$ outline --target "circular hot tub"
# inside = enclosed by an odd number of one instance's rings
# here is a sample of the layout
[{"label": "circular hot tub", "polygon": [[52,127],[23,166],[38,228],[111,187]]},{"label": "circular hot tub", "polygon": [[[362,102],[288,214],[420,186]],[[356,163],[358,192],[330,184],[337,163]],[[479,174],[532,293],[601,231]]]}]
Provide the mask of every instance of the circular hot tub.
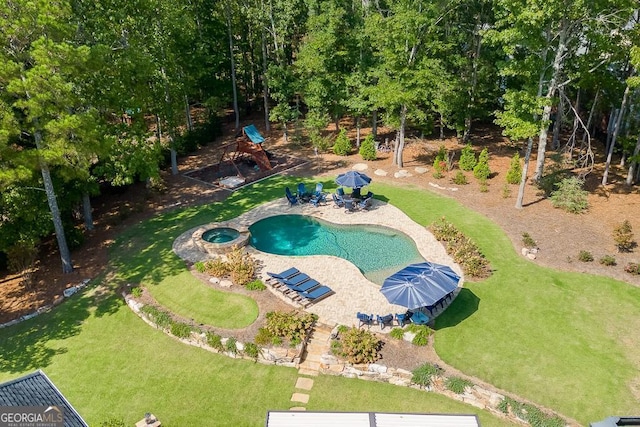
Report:
[{"label": "circular hot tub", "polygon": [[200,227],[193,233],[192,238],[193,243],[205,254],[214,255],[224,254],[230,252],[236,248],[244,246],[249,242],[250,234],[246,227],[236,227],[226,223],[216,223]]}]

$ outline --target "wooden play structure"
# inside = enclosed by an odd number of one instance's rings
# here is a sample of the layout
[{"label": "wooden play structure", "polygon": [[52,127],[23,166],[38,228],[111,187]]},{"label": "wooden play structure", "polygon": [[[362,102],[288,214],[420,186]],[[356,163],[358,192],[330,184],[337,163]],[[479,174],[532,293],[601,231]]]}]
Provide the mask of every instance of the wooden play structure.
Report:
[{"label": "wooden play structure", "polygon": [[238,137],[234,143],[226,144],[220,147],[223,150],[218,161],[219,164],[223,163],[226,157],[234,167],[238,175],[242,177],[243,175],[237,165],[241,161],[245,155],[249,155],[261,171],[267,171],[273,168],[268,156],[262,145],[265,139],[253,124],[242,128],[242,134]]}]

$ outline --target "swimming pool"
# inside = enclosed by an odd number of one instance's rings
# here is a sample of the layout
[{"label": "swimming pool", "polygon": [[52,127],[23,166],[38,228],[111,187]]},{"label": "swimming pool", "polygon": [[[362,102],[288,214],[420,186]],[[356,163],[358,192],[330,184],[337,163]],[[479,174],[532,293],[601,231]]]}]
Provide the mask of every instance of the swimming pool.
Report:
[{"label": "swimming pool", "polygon": [[330,255],[343,258],[353,263],[372,282],[382,284],[385,278],[412,263],[425,262],[412,239],[403,233],[388,227],[368,225],[341,225],[302,215],[277,215],[260,220],[249,227],[251,245],[261,251],[284,256]]}]

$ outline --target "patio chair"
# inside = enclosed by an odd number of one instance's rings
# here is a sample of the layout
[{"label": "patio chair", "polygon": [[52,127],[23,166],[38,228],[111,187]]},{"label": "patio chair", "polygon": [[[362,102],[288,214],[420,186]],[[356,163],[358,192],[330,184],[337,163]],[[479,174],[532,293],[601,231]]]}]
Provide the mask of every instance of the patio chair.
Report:
[{"label": "patio chair", "polygon": [[395,316],[399,326],[402,327],[407,323],[409,323],[409,319],[407,318],[405,314],[396,314]]},{"label": "patio chair", "polygon": [[323,187],[323,183],[317,183],[316,186],[314,193],[311,196],[310,201],[313,205],[317,207],[318,205],[322,203],[327,204],[326,193],[322,191]]},{"label": "patio chair", "polygon": [[373,314],[369,315],[359,312],[357,314],[357,318],[359,322],[358,328],[359,326],[359,328],[363,326],[363,325],[367,325],[370,329],[370,327],[373,323],[374,319]]},{"label": "patio chair", "polygon": [[306,190],[305,184],[301,182],[302,183],[298,183],[297,188],[297,198],[303,202],[308,202],[311,197],[311,193]]},{"label": "patio chair", "polygon": [[334,207],[340,208],[345,206],[345,202],[344,199],[340,198],[334,193],[332,193],[332,198],[334,202],[335,206]]},{"label": "patio chair", "polygon": [[361,193],[361,189],[359,188],[354,188],[352,191],[351,197],[354,199],[360,199],[362,198]]},{"label": "patio chair", "polygon": [[296,293],[309,292],[313,291],[316,288],[320,286],[320,283],[314,279],[310,279],[295,285],[287,281],[284,282],[284,285],[288,291],[292,291]]},{"label": "patio chair", "polygon": [[286,187],[285,190],[286,197],[291,207],[292,206],[297,205],[299,201],[297,196],[292,194],[290,189],[288,188],[290,187]]},{"label": "patio chair", "polygon": [[372,199],[370,198],[365,198],[363,199],[357,203],[357,207],[362,210],[368,210],[372,205]]},{"label": "patio chair", "polygon": [[336,293],[332,289],[326,286],[319,286],[308,292],[299,292],[299,296],[303,298],[303,305],[308,306],[312,304],[316,303],[325,298]]},{"label": "patio chair", "polygon": [[345,195],[344,190],[342,187],[338,187],[340,188],[337,188],[336,193],[338,197],[338,198],[343,199]]},{"label": "patio chair", "polygon": [[425,325],[431,320],[428,316],[423,313],[419,311],[413,312],[411,318],[411,322],[417,325]]},{"label": "patio chair", "polygon": [[285,283],[296,286],[310,279],[310,277],[302,272],[298,271],[297,273],[286,276],[283,274],[279,274],[267,272],[267,273],[272,279],[276,280],[279,285],[285,285]]},{"label": "patio chair", "polygon": [[345,212],[349,213],[357,211],[356,210],[356,203],[351,199],[345,199],[344,202],[345,208]]},{"label": "patio chair", "polygon": [[376,316],[378,324],[380,325],[381,330],[383,330],[386,324],[387,325],[391,326],[394,318],[393,314],[387,314],[389,315],[382,316],[378,315]]}]

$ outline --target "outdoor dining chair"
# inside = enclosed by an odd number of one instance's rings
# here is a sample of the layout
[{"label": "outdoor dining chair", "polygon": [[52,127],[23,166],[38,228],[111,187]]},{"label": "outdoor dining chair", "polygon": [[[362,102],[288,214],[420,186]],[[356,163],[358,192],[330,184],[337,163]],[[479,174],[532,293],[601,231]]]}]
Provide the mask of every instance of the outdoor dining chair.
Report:
[{"label": "outdoor dining chair", "polygon": [[377,315],[377,322],[380,326],[381,330],[383,330],[385,326],[386,325],[387,325],[391,326],[393,321],[393,314],[389,314],[384,316]]},{"label": "outdoor dining chair", "polygon": [[367,325],[369,328],[373,323],[374,319],[373,314],[369,315],[359,312],[357,314],[357,318],[359,321],[359,328],[364,325]]}]

